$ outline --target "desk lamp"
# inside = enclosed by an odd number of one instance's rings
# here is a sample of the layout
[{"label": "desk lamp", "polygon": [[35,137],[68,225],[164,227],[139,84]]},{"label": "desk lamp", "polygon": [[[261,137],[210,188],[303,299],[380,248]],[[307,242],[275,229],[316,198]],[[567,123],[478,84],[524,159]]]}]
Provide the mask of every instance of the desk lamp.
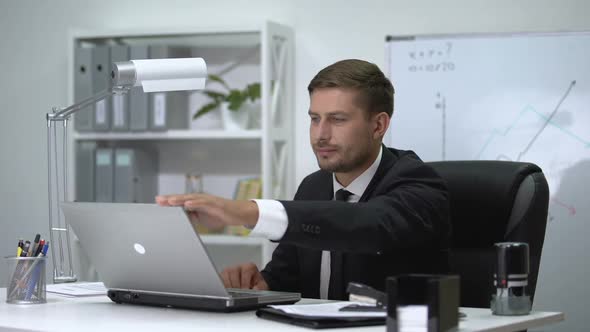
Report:
[{"label": "desk lamp", "polygon": [[[154,92],[181,91],[203,89],[205,84],[207,73],[206,62],[201,58],[178,58],[174,59],[161,59],[135,60],[114,63],[111,75],[111,83],[109,88],[91,97],[64,108],[53,107],[51,112],[46,114],[47,126],[48,181],[49,220],[50,242],[54,271],[53,276],[54,283],[75,282],[77,278],[73,271],[69,229],[59,208],[59,202],[68,200],[67,187],[67,142],[68,122],[71,115],[87,107],[112,95],[121,95],[126,93],[134,87],[142,87],[144,93]],[[62,124],[61,129],[57,128],[60,121]]]}]

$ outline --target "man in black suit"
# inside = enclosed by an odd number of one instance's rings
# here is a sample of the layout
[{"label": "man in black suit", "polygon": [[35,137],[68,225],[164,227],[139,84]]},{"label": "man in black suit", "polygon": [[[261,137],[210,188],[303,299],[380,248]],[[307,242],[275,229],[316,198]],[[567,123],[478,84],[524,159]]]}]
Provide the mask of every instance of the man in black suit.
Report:
[{"label": "man in black suit", "polygon": [[393,86],[376,65],[360,60],[344,60],[322,69],[312,80],[308,87],[310,95],[310,139],[320,170],[307,176],[300,185],[293,201],[256,200],[252,201],[234,201],[203,194],[160,196],[155,199],[162,205],[181,205],[191,212],[193,217],[209,224],[253,226],[252,234],[262,235],[280,243],[266,267],[260,272],[252,262],[223,270],[222,275],[226,287],[264,289],[301,292],[303,297],[346,300],[346,285],[350,282],[361,282],[383,291],[386,277],[402,273],[439,273],[447,271],[450,230],[448,194],[443,180],[413,152],[387,148],[382,144],[393,110]]}]

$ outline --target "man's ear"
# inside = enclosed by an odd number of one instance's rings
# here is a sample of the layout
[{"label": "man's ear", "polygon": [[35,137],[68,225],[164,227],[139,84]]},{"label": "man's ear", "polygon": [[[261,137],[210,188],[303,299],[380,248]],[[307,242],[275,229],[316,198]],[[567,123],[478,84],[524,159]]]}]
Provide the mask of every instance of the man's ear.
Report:
[{"label": "man's ear", "polygon": [[376,139],[382,139],[387,131],[390,122],[390,118],[388,114],[384,112],[380,112],[382,113],[375,114],[373,117],[373,138]]}]

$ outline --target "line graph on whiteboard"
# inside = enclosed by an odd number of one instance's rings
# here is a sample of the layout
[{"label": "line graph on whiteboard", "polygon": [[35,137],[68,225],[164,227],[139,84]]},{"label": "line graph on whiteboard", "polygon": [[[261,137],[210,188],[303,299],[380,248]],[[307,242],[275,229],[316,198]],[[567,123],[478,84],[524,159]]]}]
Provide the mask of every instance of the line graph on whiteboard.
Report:
[{"label": "line graph on whiteboard", "polygon": [[[514,145],[518,145],[517,152],[508,153],[500,151],[495,153],[495,160],[518,161],[526,161],[526,156],[538,142],[540,136],[550,127],[556,129],[556,132],[570,139],[572,144],[576,144],[586,149],[590,150],[590,138],[585,138],[581,135],[576,133],[555,121],[555,117],[560,110],[562,105],[570,95],[576,84],[576,80],[572,80],[553,109],[548,115],[544,114],[531,105],[527,105],[521,110],[510,124],[504,128],[493,128],[491,132],[483,145],[476,155],[474,159],[489,159],[483,156],[494,156],[493,152],[488,151],[495,141],[508,138],[521,127],[524,118],[534,117],[540,120],[540,125],[526,143],[514,143]],[[550,199],[551,203],[557,208],[562,209],[571,217],[575,216],[577,212],[576,207],[569,203],[561,200],[553,195]],[[550,221],[554,218],[550,212]],[[443,120],[443,128],[445,125]],[[445,131],[443,129],[443,136]]]}]

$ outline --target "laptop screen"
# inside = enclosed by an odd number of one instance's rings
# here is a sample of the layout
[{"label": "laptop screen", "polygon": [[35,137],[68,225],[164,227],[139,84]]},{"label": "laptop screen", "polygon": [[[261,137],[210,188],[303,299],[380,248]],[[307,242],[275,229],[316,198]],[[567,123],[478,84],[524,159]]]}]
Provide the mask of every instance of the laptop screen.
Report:
[{"label": "laptop screen", "polygon": [[107,288],[143,291],[161,293],[201,295],[226,298],[228,294],[204,246],[181,207],[163,207],[153,204],[99,203],[63,202],[60,205],[67,221],[80,240],[80,245],[89,258]]}]

